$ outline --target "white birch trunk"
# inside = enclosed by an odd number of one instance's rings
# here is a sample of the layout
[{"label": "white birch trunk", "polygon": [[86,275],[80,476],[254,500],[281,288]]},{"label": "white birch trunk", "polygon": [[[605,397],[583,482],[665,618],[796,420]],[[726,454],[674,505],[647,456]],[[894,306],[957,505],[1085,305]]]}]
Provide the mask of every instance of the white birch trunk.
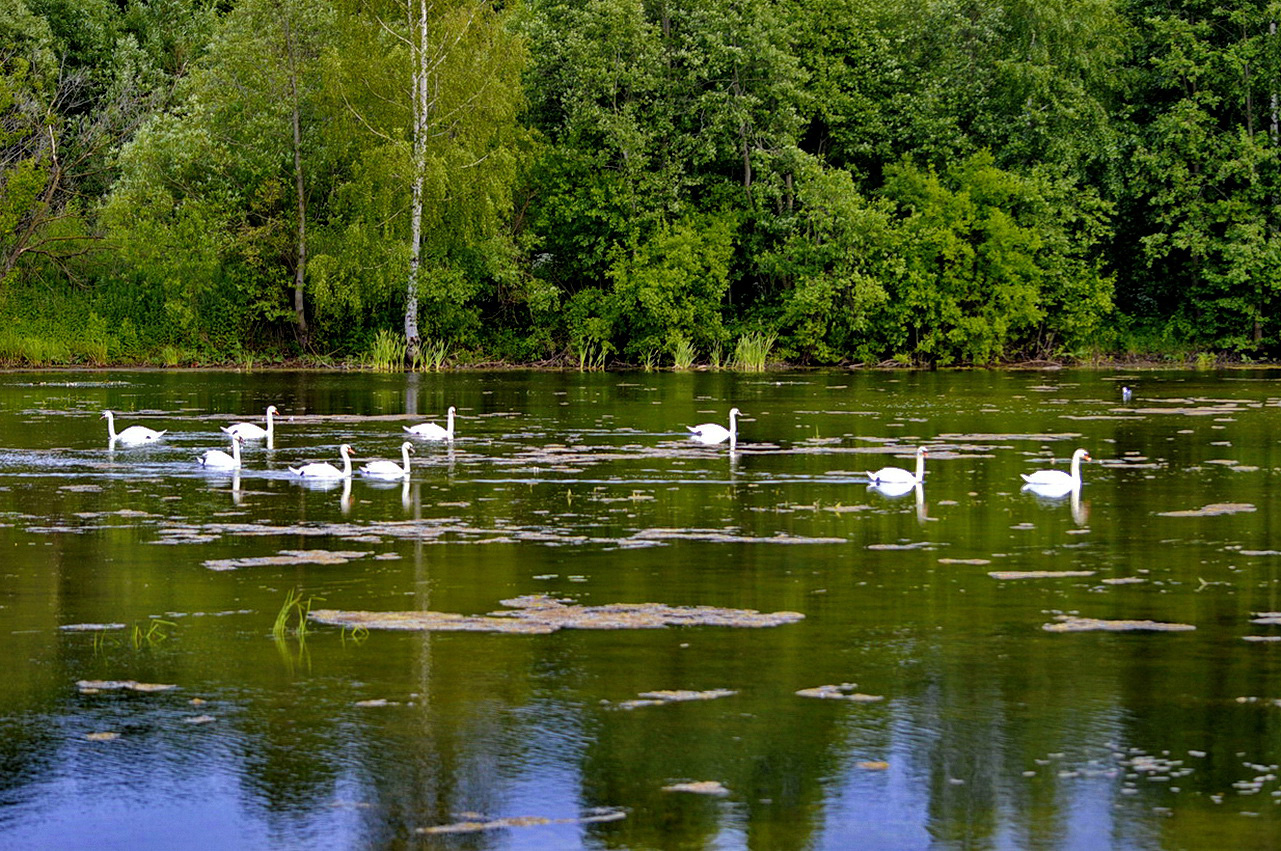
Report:
[{"label": "white birch trunk", "polygon": [[404,323],[407,355],[411,363],[417,358],[420,346],[418,322],[418,287],[422,264],[421,251],[423,200],[429,121],[429,45],[428,16],[429,0],[418,0],[418,18],[416,27],[415,60],[413,68],[413,131],[412,140],[413,162],[410,261],[407,284],[406,310]]}]

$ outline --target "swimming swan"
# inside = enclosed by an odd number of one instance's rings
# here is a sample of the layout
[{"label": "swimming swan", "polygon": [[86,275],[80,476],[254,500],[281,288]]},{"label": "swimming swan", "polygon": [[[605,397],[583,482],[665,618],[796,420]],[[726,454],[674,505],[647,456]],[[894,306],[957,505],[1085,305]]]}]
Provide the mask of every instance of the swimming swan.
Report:
[{"label": "swimming swan", "polygon": [[716,423],[707,423],[686,427],[691,434],[691,439],[701,443],[710,445],[717,444],[729,439],[732,443],[736,442],[737,425],[736,420],[741,413],[738,407],[733,407],[729,412],[729,419],[730,425],[728,429]]},{"label": "swimming swan", "polygon": [[415,437],[430,440],[441,440],[452,441],[454,437],[454,423],[456,410],[454,406],[449,406],[447,413],[447,427],[442,427],[434,423],[425,423],[409,427],[403,427],[406,432]]},{"label": "swimming swan", "polygon": [[216,449],[205,452],[199,459],[199,463],[206,468],[237,470],[241,467],[241,458],[240,445],[243,439],[240,435],[230,434],[232,454]]},{"label": "swimming swan", "polygon": [[924,460],[928,452],[926,447],[919,447],[916,451],[916,467],[915,474],[903,468],[890,466],[874,471],[868,471],[867,475],[871,484],[919,484],[923,482],[924,470]]},{"label": "swimming swan", "polygon": [[333,480],[350,478],[352,474],[352,468],[350,456],[352,449],[350,445],[342,444],[339,450],[343,460],[343,467],[342,471],[327,462],[315,462],[306,464],[298,468],[289,467],[290,472],[307,479],[318,479]]},{"label": "swimming swan", "polygon": [[390,460],[376,460],[362,466],[359,471],[363,476],[390,479],[407,478],[410,474],[410,455],[414,450],[411,441],[406,441],[401,444],[403,463],[403,467]]},{"label": "swimming swan", "polygon": [[137,425],[129,426],[119,433],[115,431],[113,411],[107,410],[99,417],[107,419],[109,438],[112,445],[117,442],[127,446],[135,446],[154,442],[159,440],[168,430],[158,431],[142,426]]},{"label": "swimming swan", "polygon": [[1026,485],[1036,489],[1057,490],[1063,490],[1079,488],[1081,484],[1080,467],[1082,460],[1092,460],[1089,454],[1084,448],[1079,448],[1072,454],[1070,473],[1066,473],[1060,470],[1039,470],[1029,474],[1021,474]]},{"label": "swimming swan", "polygon": [[279,410],[273,405],[269,405],[266,410],[266,429],[252,423],[238,423],[228,426],[219,428],[226,433],[238,436],[245,440],[256,440],[266,438],[269,442],[273,440],[274,428],[273,416],[279,414]]}]

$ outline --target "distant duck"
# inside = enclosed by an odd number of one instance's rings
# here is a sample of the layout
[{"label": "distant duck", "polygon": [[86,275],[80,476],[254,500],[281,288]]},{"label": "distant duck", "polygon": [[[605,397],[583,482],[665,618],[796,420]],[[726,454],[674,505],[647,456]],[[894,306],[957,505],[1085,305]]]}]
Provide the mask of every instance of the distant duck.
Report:
[{"label": "distant duck", "polygon": [[1126,385],[1121,388],[1121,396],[1123,402],[1130,402],[1132,399],[1132,389]]},{"label": "distant duck", "polygon": [[447,411],[447,426],[443,428],[436,423],[425,423],[409,427],[403,427],[406,432],[415,437],[428,440],[439,440],[452,441],[454,437],[454,424],[456,410],[454,406],[450,406]]},{"label": "distant duck", "polygon": [[903,468],[890,466],[874,471],[868,471],[867,475],[871,483],[875,485],[890,484],[908,484],[915,485],[923,482],[924,470],[924,460],[928,452],[926,447],[919,447],[916,451],[916,468],[914,473]]},{"label": "distant duck", "polygon": [[387,479],[396,479],[409,477],[411,469],[409,456],[414,450],[411,441],[406,441],[401,444],[403,463],[403,467],[390,460],[376,460],[362,466],[359,471],[363,476]]},{"label": "distant duck", "polygon": [[729,439],[733,445],[736,441],[737,427],[737,417],[742,414],[736,406],[729,410],[729,425],[728,429],[716,423],[706,423],[693,426],[686,426],[690,434],[691,439],[700,443],[712,445],[721,443]]},{"label": "distant duck", "polygon": [[198,460],[203,467],[214,469],[237,470],[241,467],[241,455],[240,448],[243,438],[236,434],[231,434],[231,454],[216,449],[205,452]]},{"label": "distant duck", "polygon": [[237,423],[230,426],[220,427],[221,430],[228,434],[237,436],[245,440],[257,440],[265,438],[270,442],[273,438],[274,430],[273,416],[280,414],[275,405],[269,405],[266,409],[266,425],[265,429],[253,423]]},{"label": "distant duck", "polygon": [[108,422],[108,431],[111,444],[119,443],[126,446],[134,446],[148,444],[160,440],[167,430],[157,431],[147,427],[137,425],[129,426],[119,433],[115,431],[113,411],[108,410],[103,412],[100,418],[105,418]]},{"label": "distant duck", "polygon": [[342,444],[339,450],[343,460],[343,469],[340,470],[327,462],[315,462],[306,464],[298,468],[289,467],[290,472],[306,479],[333,480],[350,478],[352,474],[352,468],[350,456],[352,449],[350,445]]},{"label": "distant duck", "polygon": [[1029,474],[1020,474],[1029,489],[1049,494],[1060,491],[1065,495],[1071,490],[1081,487],[1080,465],[1083,460],[1092,460],[1089,454],[1084,448],[1079,448],[1072,454],[1070,472],[1066,473],[1060,470],[1039,470]]}]

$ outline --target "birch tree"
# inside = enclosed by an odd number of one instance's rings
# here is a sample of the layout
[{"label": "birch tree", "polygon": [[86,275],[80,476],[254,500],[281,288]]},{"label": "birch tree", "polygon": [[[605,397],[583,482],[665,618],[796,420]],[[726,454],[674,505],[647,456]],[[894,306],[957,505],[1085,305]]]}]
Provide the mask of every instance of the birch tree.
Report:
[{"label": "birch tree", "polygon": [[342,97],[352,122],[376,141],[366,155],[366,163],[392,163],[392,174],[369,168],[360,179],[399,182],[405,193],[403,326],[410,363],[417,358],[423,337],[420,325],[424,308],[432,302],[442,306],[475,296],[474,272],[460,272],[458,253],[471,250],[498,234],[510,211],[520,140],[516,116],[523,103],[519,75],[524,62],[523,45],[506,27],[501,5],[479,0],[388,0],[364,4],[354,11],[355,37],[366,45],[366,55],[358,57],[345,50],[340,72]]}]

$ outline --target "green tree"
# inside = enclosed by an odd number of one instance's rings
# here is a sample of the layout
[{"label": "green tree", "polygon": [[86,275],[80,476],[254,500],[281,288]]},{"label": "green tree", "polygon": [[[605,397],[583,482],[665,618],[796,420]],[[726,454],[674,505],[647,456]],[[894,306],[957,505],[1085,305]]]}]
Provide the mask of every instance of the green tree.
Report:
[{"label": "green tree", "polygon": [[1181,339],[1241,352],[1262,353],[1281,345],[1281,326],[1274,319],[1281,304],[1281,278],[1276,271],[1279,252],[1277,198],[1281,191],[1281,172],[1278,168],[1277,93],[1281,86],[1280,46],[1273,28],[1281,13],[1275,4],[1256,2],[1227,7],[1198,2],[1130,7],[1143,40],[1136,46],[1136,61],[1143,68],[1129,117],[1133,151],[1130,187],[1119,255],[1134,254],[1141,262],[1128,265],[1130,283],[1121,295],[1128,310],[1160,320]]},{"label": "green tree", "polygon": [[1102,274],[1098,259],[1099,222],[1108,208],[1070,183],[1056,183],[1043,177],[1023,177],[996,167],[990,154],[981,153],[959,163],[942,176],[904,163],[890,170],[884,192],[897,206],[906,273],[892,286],[884,323],[889,351],[908,353],[932,363],[986,363],[1015,355],[1051,356],[1092,340],[1110,310],[1111,280]]}]

